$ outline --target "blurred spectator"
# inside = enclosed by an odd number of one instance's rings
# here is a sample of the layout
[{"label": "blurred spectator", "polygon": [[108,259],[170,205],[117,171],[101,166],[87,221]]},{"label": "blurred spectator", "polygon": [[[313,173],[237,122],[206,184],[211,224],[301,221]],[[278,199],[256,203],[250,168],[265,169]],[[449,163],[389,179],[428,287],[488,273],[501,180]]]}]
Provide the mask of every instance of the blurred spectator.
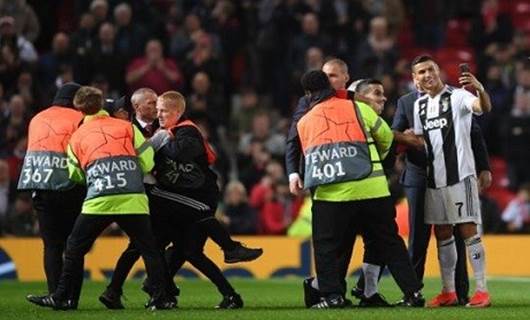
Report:
[{"label": "blurred spectator", "polygon": [[421,0],[409,0],[408,2],[411,11],[410,15],[413,19],[412,29],[414,30],[415,36],[415,44],[421,47],[425,47],[431,49],[437,49],[441,47],[445,39],[445,28],[448,17],[448,8],[450,2],[443,0],[431,0],[427,1]]},{"label": "blurred spectator", "polygon": [[92,74],[90,67],[90,52],[94,44],[94,39],[96,32],[96,23],[93,15],[89,13],[85,13],[81,15],[79,22],[79,26],[77,30],[72,36],[71,46],[74,54],[74,70],[75,81],[79,83],[88,83]]},{"label": "blurred spectator", "polygon": [[483,0],[481,7],[480,14],[473,19],[471,29],[469,35],[469,42],[472,44],[476,51],[477,55],[483,54],[481,52],[493,43],[502,43],[507,44],[512,40],[513,32],[513,27],[509,15],[500,11],[498,0]]},{"label": "blurred spectator", "polygon": [[526,63],[522,69],[517,72],[517,84],[514,91],[513,104],[510,114],[514,117],[530,117],[530,63]]},{"label": "blurred spectator", "polygon": [[356,63],[352,64],[356,66],[355,75],[359,78],[365,78],[370,77],[381,78],[383,74],[392,74],[398,59],[398,51],[393,37],[389,33],[387,20],[383,17],[379,16],[380,17],[374,17],[370,22],[370,31],[366,38],[359,46],[358,53],[356,57]]},{"label": "blurred spectator", "polygon": [[295,96],[300,96],[304,94],[300,84],[300,79],[302,75],[308,71],[313,70],[320,70],[324,63],[324,55],[322,49],[315,47],[311,47],[307,49],[305,55],[304,64],[302,65],[302,69],[295,68],[292,72],[292,82],[291,86],[296,89],[294,92]]},{"label": "blurred spectator", "polygon": [[262,141],[255,140],[251,140],[249,148],[249,153],[247,154],[240,155],[238,160],[239,176],[240,180],[244,185],[247,190],[252,190],[251,188],[262,179],[265,174],[265,168],[268,163],[271,159],[271,155],[266,149]]},{"label": "blurred spectator", "polygon": [[30,5],[28,5],[26,0],[0,0],[0,16],[10,16],[14,18],[14,24],[15,32],[25,37],[29,42],[35,42],[40,32],[40,27],[38,18],[33,9]]},{"label": "blurred spectator", "polygon": [[222,84],[224,80],[224,67],[221,60],[219,59],[219,55],[215,53],[214,46],[216,38],[210,34],[200,30],[192,33],[192,39],[194,44],[193,48],[189,53],[182,67],[186,83],[185,88],[188,92],[191,86],[190,82],[195,74],[201,71],[207,73],[211,80],[212,85],[214,85],[216,90],[220,92],[223,88]]},{"label": "blurred spectator", "polygon": [[511,88],[515,85],[516,77],[516,65],[514,57],[515,55],[515,47],[511,44],[495,43],[490,46],[494,62],[500,66],[501,70],[501,79],[503,83],[507,88]]},{"label": "blurred spectator", "polygon": [[282,234],[286,232],[286,229],[292,220],[292,200],[288,188],[284,171],[282,165],[277,161],[270,161],[265,168],[265,175],[261,178],[260,182],[252,187],[250,194],[250,205],[258,211],[258,230],[260,234]]},{"label": "blurred spectator", "polygon": [[510,104],[512,91],[503,84],[501,77],[501,68],[498,64],[494,63],[487,68],[486,75],[486,79],[483,83],[485,88],[489,94],[491,99],[492,105],[495,106],[490,113],[484,114],[476,119],[480,125],[490,154],[501,154],[501,142],[499,138],[499,128],[501,124],[501,120],[509,113],[511,106]]},{"label": "blurred spectator", "polygon": [[29,110],[35,111],[39,107],[41,107],[42,101],[42,93],[40,89],[37,85],[33,78],[33,74],[28,70],[23,70],[19,73],[16,84],[12,91],[8,95],[12,95],[16,94],[21,96],[24,100],[25,104]]},{"label": "blurred spectator", "polygon": [[129,4],[122,2],[114,8],[114,19],[117,31],[116,34],[116,50],[120,55],[129,59],[134,58],[141,55],[147,41],[147,32],[139,23],[133,23],[133,13]]},{"label": "blurred spectator", "polygon": [[530,184],[526,183],[520,187],[516,197],[509,203],[507,207],[502,214],[502,220],[507,223],[507,230],[510,232],[530,232]]},{"label": "blurred spectator", "polygon": [[0,235],[2,235],[3,231],[6,226],[7,214],[9,206],[10,190],[10,186],[9,167],[8,162],[3,159],[0,159]]},{"label": "blurred spectator", "polygon": [[100,27],[97,40],[90,52],[91,58],[90,62],[91,66],[92,75],[98,75],[103,76],[109,83],[108,94],[114,96],[120,96],[121,93],[125,91],[125,85],[123,76],[126,62],[126,57],[121,55],[116,49],[116,44],[115,39],[116,31],[114,25],[108,22],[103,22]]},{"label": "blurred spectator", "polygon": [[90,13],[83,13],[80,18],[78,27],[76,32],[72,36],[72,47],[74,51],[77,55],[83,56],[92,48],[93,42],[93,38],[96,32],[96,22],[94,16]]},{"label": "blurred spectator", "polygon": [[529,56],[530,58],[530,30],[525,30],[527,31],[516,31],[513,38],[513,43],[515,50],[515,58],[518,60],[526,60]]},{"label": "blurred spectator", "polygon": [[0,18],[0,44],[3,46],[7,44],[11,46],[17,50],[18,56],[21,61],[28,63],[32,63],[37,61],[38,57],[37,53],[32,43],[23,36],[17,33],[15,26],[15,19],[10,16],[4,16]]},{"label": "blurred spectator", "polygon": [[36,217],[32,207],[32,204],[30,194],[26,193],[19,193],[16,197],[15,201],[7,216],[6,233],[8,235],[25,237],[38,235],[38,226]]},{"label": "blurred spectator", "polygon": [[16,82],[15,82],[22,67],[22,64],[18,55],[17,48],[12,46],[8,44],[0,44],[0,81],[2,84],[5,91],[11,91],[14,87]]},{"label": "blurred spectator", "polygon": [[99,30],[99,26],[104,22],[108,20],[107,19],[109,14],[109,6],[107,0],[93,0],[90,5],[90,12],[93,16],[95,20],[96,26]]},{"label": "blurred spectator", "polygon": [[152,89],[158,94],[171,90],[177,89],[182,83],[182,77],[175,63],[172,59],[164,57],[162,43],[158,40],[154,39],[147,42],[145,49],[145,56],[133,60],[127,68],[126,81],[129,87],[129,91],[132,92],[138,88],[147,87]]},{"label": "blurred spectator", "polygon": [[191,92],[188,96],[187,101],[188,111],[195,113],[201,113],[205,116],[210,119],[210,121],[214,126],[212,129],[216,130],[218,125],[225,125],[228,112],[222,100],[222,96],[218,94],[212,86],[209,75],[204,72],[198,72],[193,77],[191,85]]},{"label": "blurred spectator", "polygon": [[250,87],[243,87],[239,96],[239,103],[233,105],[233,110],[231,110],[230,131],[235,139],[238,141],[240,137],[239,134],[250,132],[251,128],[252,120],[260,108],[259,103],[259,98],[254,88]]},{"label": "blurred spectator", "polygon": [[188,54],[193,48],[194,44],[190,36],[201,29],[201,23],[199,17],[192,13],[188,14],[184,19],[184,24],[179,19],[180,12],[176,4],[173,4],[170,9],[169,16],[169,20],[166,27],[169,37],[169,52],[171,56],[178,61],[182,61],[186,58]]},{"label": "blurred spectator", "polygon": [[271,120],[269,114],[265,112],[260,112],[255,115],[252,120],[252,125],[251,132],[244,134],[241,138],[239,144],[239,152],[245,155],[249,155],[251,152],[251,142],[261,142],[267,151],[272,155],[279,158],[282,158],[285,152],[286,137],[282,135],[273,132],[271,125]]},{"label": "blurred spectator", "polygon": [[244,234],[249,235],[257,233],[257,220],[255,211],[248,205],[247,192],[243,184],[238,181],[232,181],[227,184],[225,191],[222,221],[227,227],[230,234]]},{"label": "blurred spectator", "polygon": [[503,140],[504,154],[507,161],[509,181],[511,190],[517,190],[522,184],[530,181],[530,168],[528,165],[528,159],[530,159],[530,63],[526,63],[523,68],[518,73],[518,82],[514,92],[514,96],[513,105],[509,116],[504,122],[500,131]]},{"label": "blurred spectator", "polygon": [[315,47],[319,48],[325,53],[329,53],[331,50],[331,42],[329,38],[320,32],[320,22],[318,16],[314,13],[306,13],[303,17],[301,24],[302,33],[296,36],[295,36],[292,42],[290,52],[291,50],[290,57],[291,64],[295,70],[303,70],[306,53],[310,47]]},{"label": "blurred spectator", "polygon": [[39,61],[39,80],[43,88],[48,88],[53,85],[60,72],[60,67],[63,65],[73,65],[74,59],[70,46],[70,38],[65,32],[59,32],[54,35],[52,43],[52,48],[51,52],[46,53],[40,56]]},{"label": "blurred spectator", "polygon": [[6,138],[5,145],[2,146],[2,149],[7,151],[8,155],[12,153],[19,140],[24,137],[27,132],[29,121],[29,117],[26,105],[22,96],[18,95],[13,95],[10,100],[8,106],[9,113],[7,125],[3,133]]},{"label": "blurred spectator", "polygon": [[265,196],[265,200],[259,214],[259,218],[258,229],[260,234],[275,235],[282,235],[286,234],[287,228],[293,220],[292,209],[292,198],[289,191],[288,183],[286,180],[282,180],[277,183],[272,185],[270,190]]}]

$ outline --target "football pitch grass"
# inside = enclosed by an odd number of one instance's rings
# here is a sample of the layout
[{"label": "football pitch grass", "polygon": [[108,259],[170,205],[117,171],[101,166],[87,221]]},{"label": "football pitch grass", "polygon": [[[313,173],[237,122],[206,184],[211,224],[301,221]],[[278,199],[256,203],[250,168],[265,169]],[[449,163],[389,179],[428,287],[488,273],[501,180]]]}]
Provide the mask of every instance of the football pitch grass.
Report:
[{"label": "football pitch grass", "polygon": [[[304,308],[301,279],[296,278],[263,280],[232,279],[231,282],[244,299],[245,307],[239,310],[217,310],[213,308],[221,299],[214,286],[205,280],[187,280],[182,279],[178,281],[181,291],[178,309],[151,312],[144,309],[143,305],[146,300],[146,295],[140,291],[140,281],[128,281],[125,288],[125,310],[107,310],[97,299],[106,286],[104,282],[85,281],[78,311],[56,311],[38,307],[26,302],[25,297],[28,293],[39,294],[44,292],[45,284],[41,282],[23,283],[12,281],[0,281],[0,319],[102,319],[106,320],[117,319],[209,319],[213,320],[234,319],[263,319],[272,320],[295,319],[383,319],[387,320],[402,319],[426,319],[430,320],[441,319],[445,320],[456,319],[530,319],[530,278],[492,278],[488,283],[492,298],[493,306],[486,309],[473,309],[462,307],[455,307],[435,309],[419,308],[399,308],[367,309],[353,308],[338,310],[312,310]],[[400,298],[399,290],[389,277],[383,277],[381,284],[381,291],[389,301],[394,302]],[[427,279],[424,290],[425,297],[429,298],[436,294],[439,288],[439,279]]]}]

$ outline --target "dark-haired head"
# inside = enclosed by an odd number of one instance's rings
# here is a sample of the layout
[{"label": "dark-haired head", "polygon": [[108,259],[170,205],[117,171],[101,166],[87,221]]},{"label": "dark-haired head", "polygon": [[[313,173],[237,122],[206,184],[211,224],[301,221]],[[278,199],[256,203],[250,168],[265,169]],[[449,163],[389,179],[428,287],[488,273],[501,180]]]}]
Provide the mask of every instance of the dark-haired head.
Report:
[{"label": "dark-haired head", "polygon": [[331,85],[327,76],[323,71],[319,70],[313,70],[307,72],[302,76],[301,80],[301,84],[303,89],[306,93],[313,94],[327,89],[331,89]]},{"label": "dark-haired head", "polygon": [[435,64],[437,65],[437,64],[433,57],[427,54],[424,54],[417,56],[412,60],[411,65],[412,72],[414,72],[414,67],[419,64],[422,63],[429,61],[431,61]]}]

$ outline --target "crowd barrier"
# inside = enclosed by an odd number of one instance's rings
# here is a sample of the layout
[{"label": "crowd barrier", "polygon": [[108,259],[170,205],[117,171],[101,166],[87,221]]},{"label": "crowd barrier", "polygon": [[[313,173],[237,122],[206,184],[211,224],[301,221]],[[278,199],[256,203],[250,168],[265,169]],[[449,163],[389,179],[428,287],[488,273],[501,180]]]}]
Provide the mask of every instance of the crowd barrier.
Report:
[{"label": "crowd barrier", "polygon": [[[250,247],[261,247],[265,250],[263,256],[259,259],[250,263],[228,264],[223,263],[222,251],[216,245],[209,241],[205,249],[205,253],[216,262],[227,276],[252,277],[258,279],[276,278],[294,276],[304,277],[314,273],[311,250],[311,242],[307,239],[280,237],[236,237]],[[45,280],[43,268],[43,248],[42,241],[37,238],[0,238],[0,279],[17,279],[21,281],[40,281]],[[491,235],[483,238],[486,248],[487,274],[491,276],[530,276],[530,236],[520,235],[503,236]],[[127,237],[104,237],[98,239],[85,259],[85,274],[87,279],[103,281],[110,277],[117,259],[122,251],[127,245]],[[439,276],[438,264],[434,239],[431,239],[426,266],[426,277]],[[353,274],[359,271],[362,261],[363,244],[361,238],[357,240],[349,272]],[[198,272],[186,263],[178,275],[185,277],[203,277]],[[144,276],[144,267],[142,261],[138,261],[129,276],[139,278]]]}]

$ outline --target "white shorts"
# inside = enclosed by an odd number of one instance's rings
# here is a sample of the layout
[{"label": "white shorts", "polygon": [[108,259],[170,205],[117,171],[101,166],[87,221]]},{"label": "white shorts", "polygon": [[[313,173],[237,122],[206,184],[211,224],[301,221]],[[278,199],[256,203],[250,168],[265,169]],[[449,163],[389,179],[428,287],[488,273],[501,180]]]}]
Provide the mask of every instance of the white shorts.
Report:
[{"label": "white shorts", "polygon": [[426,224],[444,225],[445,224],[458,224],[471,222],[477,224],[481,224],[481,216],[480,203],[477,183],[477,179],[473,176],[470,176],[456,184],[436,189],[431,188],[427,188],[425,196],[425,215],[424,220]]}]

